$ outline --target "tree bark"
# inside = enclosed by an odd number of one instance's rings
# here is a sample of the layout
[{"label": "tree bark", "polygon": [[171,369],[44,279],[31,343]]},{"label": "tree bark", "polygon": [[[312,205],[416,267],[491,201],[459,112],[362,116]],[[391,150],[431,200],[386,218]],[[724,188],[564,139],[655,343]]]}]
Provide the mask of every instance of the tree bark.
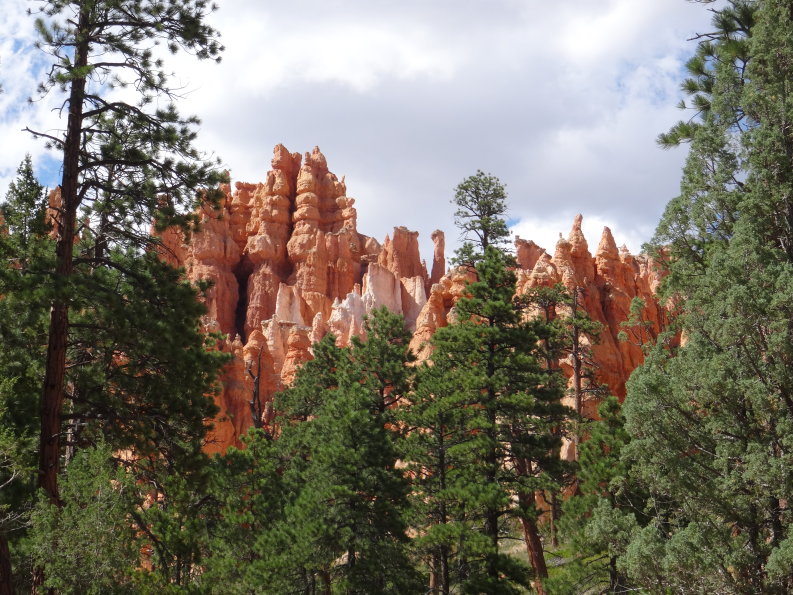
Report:
[{"label": "tree bark", "polygon": [[14,593],[12,567],[9,548],[7,539],[4,534],[0,534],[0,595],[13,595]]},{"label": "tree bark", "polygon": [[[64,399],[64,388],[68,331],[68,302],[62,297],[56,297],[52,304],[48,339],[47,356],[40,409],[39,486],[46,494],[52,504],[60,506],[58,483],[60,448],[61,412]],[[79,181],[79,168],[82,133],[83,107],[87,79],[83,74],[71,80],[68,121],[63,153],[64,157],[61,190],[62,205],[57,222],[57,232],[55,283],[63,287],[73,272],[73,251],[76,214],[80,201],[78,193]],[[78,25],[74,34],[76,43],[73,70],[84,69],[88,62],[90,7],[88,3],[81,5]],[[36,567],[33,574],[33,592],[37,593],[44,580],[43,568]]]},{"label": "tree bark", "polygon": [[432,595],[440,595],[440,590],[439,585],[441,581],[440,578],[440,556],[438,552],[435,552],[431,557],[431,568],[429,586],[429,593]]},{"label": "tree bark", "polygon": [[[535,573],[535,588],[539,594],[544,595],[545,592],[541,580],[548,577],[547,567],[544,556],[544,552],[536,522],[528,517],[528,512],[536,508],[534,493],[521,490],[518,494],[518,505],[522,512],[521,521],[529,560]],[[518,457],[515,461],[516,470],[520,476],[526,477],[530,476],[530,462]]]},{"label": "tree bark", "polygon": [[[60,503],[57,484],[60,449],[61,412],[64,396],[64,386],[66,363],[66,350],[68,331],[68,302],[57,296],[52,305],[48,341],[47,357],[40,411],[41,425],[39,456],[39,484],[54,505]],[[82,137],[83,102],[85,95],[86,79],[84,75],[71,81],[67,130],[64,146],[63,174],[61,188],[62,205],[57,224],[58,237],[56,249],[56,283],[65,283],[73,272],[73,251],[76,213],[80,202],[78,197],[80,144]],[[85,68],[88,60],[89,7],[82,6],[75,36],[77,43],[75,50],[75,69]]]},{"label": "tree bark", "polygon": [[322,579],[323,587],[323,595],[331,595],[332,591],[330,572],[324,569],[320,574]]},{"label": "tree bark", "polygon": [[[528,556],[535,573],[534,585],[535,589],[539,595],[545,595],[542,579],[547,578],[548,574],[542,544],[536,522],[525,517],[521,519]],[[526,493],[520,493],[519,499],[526,497]]]},{"label": "tree bark", "polygon": [[[548,574],[542,544],[536,522],[527,516],[526,512],[535,509],[535,493],[520,490],[518,494],[518,504],[522,513],[521,520],[528,557],[535,574],[534,585],[538,595],[545,595],[542,579],[547,578]],[[521,476],[529,476],[529,463],[522,459],[516,459],[516,469]]]}]

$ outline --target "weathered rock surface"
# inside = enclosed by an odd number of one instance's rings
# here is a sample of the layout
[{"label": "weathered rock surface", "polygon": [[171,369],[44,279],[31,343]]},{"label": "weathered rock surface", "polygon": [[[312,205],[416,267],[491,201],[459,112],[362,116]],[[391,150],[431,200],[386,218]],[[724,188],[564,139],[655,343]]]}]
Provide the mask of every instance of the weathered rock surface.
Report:
[{"label": "weathered rock surface", "polygon": [[[214,283],[206,298],[208,313],[205,327],[228,335],[222,349],[235,356],[222,375],[222,391],[216,398],[224,416],[217,423],[208,448],[216,451],[239,443],[239,438],[254,422],[251,402],[257,386],[262,406],[260,423],[266,427],[272,421],[272,395],[290,383],[301,364],[310,358],[310,345],[331,331],[342,346],[363,332],[363,316],[380,305],[403,314],[414,335],[411,345],[421,358],[429,355],[428,341],[436,330],[454,320],[454,305],[471,276],[459,268],[446,272],[444,234],[434,231],[431,273],[419,256],[418,233],[399,226],[381,243],[358,232],[353,198],[347,197],[345,183],[328,170],[326,159],[317,148],[301,156],[277,145],[265,183],[240,183],[222,188],[226,196],[219,211],[203,210],[201,230],[187,242],[178,233],[169,231],[163,236],[164,258],[183,267],[191,280],[207,279]],[[569,289],[578,289],[587,313],[605,326],[599,344],[592,346],[600,382],[607,383],[614,394],[624,396],[627,377],[643,358],[638,340],[621,342],[617,339],[635,296],[645,300],[644,318],[657,329],[663,318],[663,310],[652,297],[658,281],[648,258],[618,250],[607,227],[593,257],[582,233],[579,214],[567,239],[559,239],[553,257],[530,240],[516,239],[516,255],[519,266],[517,291],[562,283]],[[562,362],[563,371],[571,375],[569,362]]]}]

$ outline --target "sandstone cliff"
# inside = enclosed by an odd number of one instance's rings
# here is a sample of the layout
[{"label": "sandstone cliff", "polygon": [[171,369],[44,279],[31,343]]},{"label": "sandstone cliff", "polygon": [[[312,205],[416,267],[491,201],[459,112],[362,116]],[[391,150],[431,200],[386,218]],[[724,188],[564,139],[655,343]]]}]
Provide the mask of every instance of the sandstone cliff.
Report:
[{"label": "sandstone cliff", "polygon": [[[357,231],[355,201],[346,195],[346,183],[328,170],[326,159],[317,148],[301,156],[278,144],[265,182],[255,184],[238,182],[224,188],[225,198],[219,211],[207,209],[201,213],[202,229],[187,241],[175,231],[163,235],[163,257],[185,268],[191,280],[207,279],[214,283],[207,297],[206,329],[220,331],[228,336],[222,348],[235,356],[222,376],[223,390],[217,397],[223,416],[217,423],[209,450],[222,450],[235,443],[253,422],[251,402],[255,383],[263,406],[255,411],[266,427],[272,419],[272,395],[290,382],[299,366],[310,357],[310,345],[332,331],[342,345],[362,332],[364,314],[381,305],[403,314],[414,335],[412,346],[420,355],[427,356],[426,341],[453,316],[453,307],[468,279],[463,270],[446,271],[443,232],[433,232],[434,251],[430,272],[420,258],[417,233],[398,226],[382,243]],[[560,239],[552,256],[531,241],[516,240],[516,255],[520,266],[518,292],[533,286],[562,283],[570,289],[580,288],[586,310],[605,326],[599,345],[592,346],[600,377],[617,396],[624,396],[626,378],[643,357],[638,344],[617,341],[620,325],[627,317],[632,297],[646,300],[645,318],[657,327],[664,313],[652,297],[657,281],[649,260],[618,250],[607,228],[593,257],[581,232],[581,216],[577,217],[567,240]],[[562,363],[563,369],[570,375],[570,363]]]}]

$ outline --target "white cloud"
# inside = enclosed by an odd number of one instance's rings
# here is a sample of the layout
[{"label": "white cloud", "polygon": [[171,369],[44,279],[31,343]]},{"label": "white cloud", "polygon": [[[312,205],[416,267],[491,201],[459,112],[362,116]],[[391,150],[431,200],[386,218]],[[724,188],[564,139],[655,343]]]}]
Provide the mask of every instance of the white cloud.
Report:
[{"label": "white cloud", "polygon": [[[368,92],[386,77],[402,80],[420,77],[448,78],[455,69],[455,57],[444,48],[433,47],[426,32],[414,31],[404,34],[386,29],[374,29],[358,24],[345,24],[335,28],[309,30],[285,35],[275,47],[270,46],[259,49],[250,65],[259,74],[246,80],[243,88],[254,93],[265,93],[273,88],[297,82],[306,82],[318,84],[337,83],[348,85],[357,92]],[[255,49],[249,45],[250,54]]]},{"label": "white cloud", "polygon": [[[479,168],[493,173],[509,186],[511,214],[525,238],[544,229],[567,233],[575,213],[583,212],[585,225],[609,223],[617,240],[635,250],[648,239],[665,204],[677,191],[683,151],[661,152],[653,139],[681,116],[675,111],[683,61],[695,49],[685,38],[705,29],[711,15],[700,5],[679,0],[568,0],[561,2],[426,0],[297,0],[287,4],[219,0],[221,8],[211,19],[221,31],[226,49],[222,64],[199,63],[187,56],[168,61],[186,91],[180,111],[199,114],[203,123],[198,145],[221,156],[236,180],[263,180],[276,142],[301,153],[319,144],[336,174],[346,174],[350,194],[357,199],[360,231],[381,239],[397,224],[419,230],[423,252],[428,255],[431,230],[445,229],[450,252],[456,243],[450,201],[455,185]],[[0,0],[10,22],[0,24],[0,80],[8,92],[0,97],[0,197],[25,151],[41,152],[40,146],[18,131],[26,125],[61,126],[47,105],[20,107],[36,80],[30,73],[39,54],[30,48],[32,21],[24,14],[25,0]],[[590,242],[596,245],[601,232],[598,228]]]},{"label": "white cloud", "polygon": [[[40,72],[46,63],[46,59],[41,52],[31,50],[36,37],[32,17],[25,14],[29,3],[24,0],[2,0],[3,24],[0,28],[0,85],[2,89],[0,96],[0,147],[0,199],[4,198],[8,184],[16,177],[16,170],[26,153],[31,153],[35,166],[42,167],[47,160],[47,154],[41,141],[35,140],[31,134],[22,129],[27,128],[47,133],[52,132],[60,126],[57,110],[60,104],[56,95],[40,98],[36,94],[37,85],[41,82]],[[37,99],[32,103],[28,102],[30,98]]]},{"label": "white cloud", "polygon": [[[566,211],[541,218],[525,218],[512,225],[510,230],[513,235],[526,240],[531,240],[553,256],[560,234],[567,240],[576,214]],[[590,253],[595,254],[603,233],[604,228],[608,227],[611,231],[617,246],[625,245],[633,253],[638,253],[653,229],[644,226],[632,227],[624,226],[615,220],[595,215],[584,217],[582,223],[582,231],[587,241]]]}]

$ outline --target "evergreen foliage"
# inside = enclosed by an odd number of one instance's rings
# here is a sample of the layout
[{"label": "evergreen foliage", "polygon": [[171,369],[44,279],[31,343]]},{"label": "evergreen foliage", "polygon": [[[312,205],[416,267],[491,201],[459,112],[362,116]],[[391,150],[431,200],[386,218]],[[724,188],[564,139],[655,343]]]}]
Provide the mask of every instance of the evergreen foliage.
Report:
[{"label": "evergreen foliage", "polygon": [[[695,111],[692,117],[676,124],[666,133],[660,134],[656,142],[663,148],[668,149],[693,140],[702,124],[699,120],[707,120],[713,112],[714,88],[724,82],[718,73],[726,69],[732,70],[735,75],[731,80],[739,89],[745,79],[745,73],[749,58],[749,40],[755,20],[756,0],[729,0],[724,7],[713,11],[712,25],[713,31],[695,36],[699,41],[695,54],[686,64],[688,76],[681,85],[682,91],[690,97],[690,103],[682,100],[679,105],[679,109]],[[730,125],[743,130],[748,124],[739,101],[731,103],[732,113]],[[716,91],[716,102],[722,102],[726,98]],[[699,0],[707,3],[714,0]],[[723,106],[716,106],[719,111]]]},{"label": "evergreen foliage", "polygon": [[[195,206],[218,197],[213,189],[224,177],[192,147],[198,120],[180,117],[173,103],[175,97],[161,57],[164,48],[173,53],[181,49],[201,58],[217,59],[221,50],[216,32],[203,21],[215,7],[202,0],[163,3],[157,0],[114,1],[54,0],[43,3],[35,23],[40,36],[39,47],[51,57],[52,65],[40,87],[40,93],[63,93],[68,122],[62,135],[31,131],[63,156],[60,202],[53,221],[57,238],[55,262],[45,283],[50,287],[50,326],[41,407],[39,481],[54,503],[59,502],[57,480],[62,452],[61,415],[83,386],[68,377],[67,371],[81,365],[79,381],[113,401],[118,400],[95,367],[87,374],[84,361],[97,359],[90,350],[70,347],[92,342],[89,322],[78,321],[80,314],[104,306],[111,293],[117,292],[111,307],[123,325],[124,316],[117,308],[128,299],[124,291],[146,294],[157,283],[164,292],[165,271],[142,253],[157,242],[149,233],[152,222],[159,231],[172,224],[190,228],[196,221]],[[112,381],[131,381],[134,363]],[[162,411],[163,395],[152,404],[155,419]],[[121,351],[111,357],[132,362],[134,354]],[[193,403],[187,402],[188,414],[197,411]],[[139,336],[156,329],[136,329]],[[167,336],[160,327],[156,330],[159,338]],[[130,335],[124,348],[136,339]]]},{"label": "evergreen foliage", "polygon": [[40,499],[33,514],[33,552],[35,561],[45,569],[46,582],[44,586],[65,594],[135,593],[134,580],[139,562],[138,539],[126,513],[134,501],[136,488],[131,478],[122,467],[114,464],[110,450],[105,444],[95,448],[87,448],[78,453],[70,464],[61,484],[64,503],[62,507],[51,504],[47,498]]},{"label": "evergreen foliage", "polygon": [[[538,582],[546,573],[537,524],[536,491],[557,491],[564,467],[558,453],[562,438],[553,429],[561,426],[568,412],[560,403],[561,389],[552,372],[541,365],[539,339],[543,326],[540,320],[524,321],[524,303],[515,297],[514,259],[500,248],[509,235],[504,221],[506,192],[498,179],[481,171],[459,184],[455,197],[457,223],[468,240],[457,253],[457,262],[471,268],[476,278],[455,305],[455,323],[437,330],[432,339],[432,364],[421,366],[416,387],[403,418],[410,431],[406,441],[406,453],[414,479],[415,518],[423,532],[416,545],[429,561],[434,583],[441,593],[460,592],[513,593],[521,585],[527,586],[533,573]],[[511,518],[523,523],[534,572],[503,552],[500,544]]]},{"label": "evergreen foliage", "polygon": [[650,520],[645,510],[647,496],[630,477],[631,461],[623,455],[623,449],[631,439],[624,427],[624,420],[618,400],[614,397],[609,397],[601,403],[598,411],[600,419],[588,425],[589,438],[580,445],[577,493],[566,500],[563,505],[562,532],[574,554],[573,560],[567,563],[561,576],[549,585],[551,593],[578,593],[589,592],[626,593],[635,590],[618,563],[636,530]]},{"label": "evergreen foliage", "polygon": [[[546,370],[560,370],[560,360],[566,359],[572,363],[572,386],[567,391],[573,402],[574,422],[572,437],[575,447],[573,456],[578,457],[578,445],[583,436],[583,431],[580,425],[585,404],[593,401],[598,402],[606,396],[606,387],[595,382],[597,367],[592,354],[592,345],[598,342],[603,325],[589,316],[582,303],[585,289],[578,287],[569,290],[559,283],[552,287],[532,287],[520,298],[525,307],[539,310],[542,324],[538,325],[542,357]],[[556,380],[564,380],[557,372]]]},{"label": "evergreen foliage", "polygon": [[793,590],[793,561],[790,557],[791,516],[788,503],[793,478],[789,458],[793,420],[791,362],[791,295],[793,267],[790,220],[793,135],[789,126],[793,106],[785,90],[793,77],[793,4],[786,0],[759,0],[755,2],[730,2],[729,10],[745,7],[753,11],[754,25],[748,35],[748,62],[743,72],[735,69],[729,45],[715,70],[710,109],[694,135],[679,198],[671,202],[656,232],[656,248],[668,245],[669,262],[663,293],[680,307],[674,328],[685,336],[683,347],[671,349],[660,341],[631,379],[624,411],[632,440],[625,450],[637,461],[634,470],[656,504],[651,522],[634,536],[621,563],[634,580],[648,589],[696,592],[785,593]]},{"label": "evergreen foliage", "polygon": [[467,287],[468,295],[459,299],[456,305],[458,322],[438,330],[433,338],[433,365],[452,389],[450,396],[455,404],[464,408],[464,435],[458,450],[466,463],[457,471],[455,491],[468,523],[480,527],[481,534],[467,541],[463,548],[466,588],[489,592],[510,592],[510,581],[526,581],[509,573],[515,570],[513,561],[498,550],[506,519],[515,518],[536,524],[538,512],[534,503],[534,491],[557,490],[564,466],[559,457],[560,436],[551,430],[563,424],[568,411],[560,404],[561,388],[540,365],[537,358],[538,338],[534,322],[523,321],[521,309],[514,303],[515,276],[507,267],[509,258],[490,245],[476,266],[477,280]]},{"label": "evergreen foliage", "polygon": [[287,591],[288,584],[279,581],[282,574],[276,571],[290,562],[288,544],[279,541],[287,492],[282,479],[284,465],[289,463],[280,456],[280,446],[261,429],[251,428],[243,439],[244,449],[229,448],[225,455],[217,455],[212,462],[212,481],[207,495],[217,504],[208,520],[207,555],[203,562],[204,572],[195,580],[200,592],[236,595],[254,592],[262,585],[268,585],[270,592]]},{"label": "evergreen foliage", "polygon": [[42,286],[42,279],[53,257],[53,245],[47,235],[45,220],[46,195],[43,188],[36,179],[30,158],[26,156],[17,170],[18,176],[10,185],[5,200],[0,206],[0,331],[0,480],[0,593],[13,588],[26,589],[25,577],[20,575],[19,568],[28,560],[24,545],[34,496],[37,443],[37,412],[43,369],[43,345],[46,341],[46,321],[47,293]]},{"label": "evergreen foliage", "polygon": [[[664,147],[690,142],[679,196],[670,202],[649,247],[665,270],[661,298],[675,307],[669,328],[656,335],[641,317],[642,301],[634,301],[622,336],[641,345],[647,358],[629,381],[623,416],[615,397],[602,401],[599,421],[583,424],[584,399],[599,392],[588,347],[601,329],[582,312],[579,288],[539,288],[515,297],[515,261],[507,251],[506,190],[497,178],[480,170],[455,188],[455,220],[465,240],[455,259],[473,278],[453,308],[452,323],[434,333],[431,360],[416,366],[404,320],[384,309],[372,311],[362,338],[341,349],[331,334],[318,343],[292,385],[275,398],[276,431],[250,430],[244,446],[210,460],[202,452],[217,371],[225,359],[199,329],[201,291],[156,257],[150,227],[196,229],[195,206],[213,203],[221,176],[192,146],[197,120],[179,116],[159,54],[162,48],[216,60],[221,49],[204,17],[215,8],[203,1],[49,0],[37,20],[42,46],[54,60],[41,92],[65,92],[69,120],[63,137],[35,132],[64,157],[61,204],[46,217],[47,198],[26,156],[0,210],[0,591],[50,588],[63,593],[423,593],[433,593],[610,592],[793,593],[793,249],[793,0],[729,0],[714,12],[714,32],[702,34],[683,86],[697,115],[658,138]],[[551,540],[555,539],[556,499],[574,469],[558,455],[572,418],[578,463],[574,492],[562,506],[561,530],[572,553],[561,571],[549,579],[540,525],[540,493],[550,505]],[[574,411],[562,406],[561,358],[572,361]],[[521,526],[531,567],[508,554],[503,542]],[[11,576],[13,566],[34,565],[32,584]],[[136,103],[121,101],[125,87],[135,88]],[[40,494],[35,497],[37,453]]]},{"label": "evergreen foliage", "polygon": [[[136,525],[149,536],[158,565],[148,579],[171,585],[185,584],[185,572],[194,572],[198,558],[196,540],[178,546],[194,529],[183,524],[171,532],[166,527],[198,509],[188,501],[204,488],[206,460],[201,451],[207,421],[216,412],[211,396],[214,380],[224,356],[206,349],[214,342],[197,331],[203,308],[197,303],[198,291],[180,278],[180,273],[159,261],[152,250],[158,240],[149,231],[177,224],[189,231],[197,221],[196,206],[217,200],[216,185],[225,177],[193,147],[198,119],[181,117],[172,103],[176,99],[160,55],[182,49],[200,58],[217,59],[221,49],[216,32],[203,21],[215,7],[201,0],[164,3],[157,0],[114,1],[54,0],[40,3],[36,21],[40,49],[52,59],[39,92],[62,94],[67,122],[62,132],[30,131],[63,157],[61,185],[45,222],[43,193],[26,158],[2,212],[8,234],[0,240],[3,259],[0,288],[4,350],[0,358],[0,418],[2,435],[13,432],[24,469],[29,469],[30,420],[39,419],[38,482],[52,505],[65,507],[52,515],[69,514],[92,497],[72,485],[62,497],[58,489],[59,472],[73,461],[101,466],[98,458],[78,458],[80,450],[105,444],[115,452],[135,453],[122,462],[133,478],[148,488],[124,500],[125,514],[112,521],[134,526],[135,514],[147,517]],[[65,591],[84,592],[86,583],[76,573],[71,579],[53,562],[49,579],[43,571],[45,560],[39,555],[32,589],[48,584]],[[71,538],[64,522],[34,524],[31,537],[41,551]],[[6,547],[0,547],[0,587],[7,589]],[[161,499],[160,507],[142,507],[154,493]],[[21,482],[16,478],[1,495],[3,501]],[[110,520],[111,508],[98,507],[95,515],[107,514]],[[38,417],[30,410],[39,401]],[[97,467],[96,476],[110,481]]]},{"label": "evergreen foliage", "polygon": [[463,245],[458,249],[455,259],[457,263],[472,266],[482,257],[487,247],[492,246],[502,250],[509,239],[509,232],[504,218],[507,207],[506,203],[507,193],[504,185],[496,176],[477,170],[476,174],[465,179],[455,188],[455,196],[452,202],[457,208],[454,214],[456,226],[460,229]]},{"label": "evergreen foliage", "polygon": [[408,332],[401,317],[382,309],[373,311],[365,326],[366,340],[356,339],[349,348],[339,348],[330,334],[313,346],[314,358],[301,367],[292,386],[276,397],[280,435],[273,441],[259,430],[251,435],[245,452],[232,451],[220,464],[223,479],[221,492],[240,487],[236,495],[225,495],[220,532],[213,543],[219,544],[210,558],[207,575],[201,579],[216,592],[250,592],[266,584],[270,593],[316,592],[363,593],[420,593],[421,584],[408,550],[407,519],[409,483],[403,471],[397,467],[397,431],[392,407],[412,388]]}]

